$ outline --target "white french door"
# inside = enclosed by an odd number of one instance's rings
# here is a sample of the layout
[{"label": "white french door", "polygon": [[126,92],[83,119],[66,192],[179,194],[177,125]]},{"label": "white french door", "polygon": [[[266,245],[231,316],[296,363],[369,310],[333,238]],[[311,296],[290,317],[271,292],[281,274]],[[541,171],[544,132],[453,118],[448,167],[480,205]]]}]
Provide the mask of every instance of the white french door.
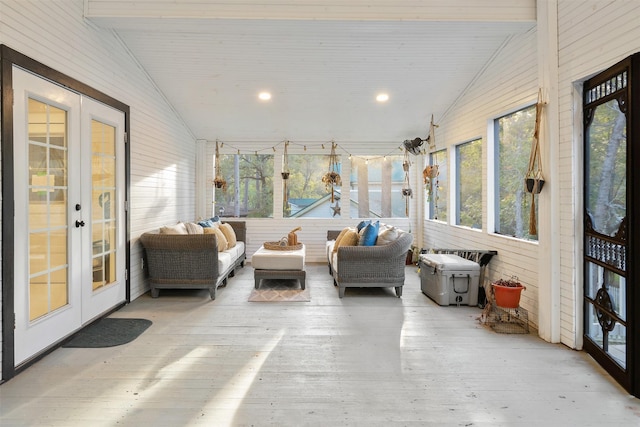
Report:
[{"label": "white french door", "polygon": [[82,166],[82,188],[81,223],[84,222],[82,237],[82,283],[87,285],[82,287],[82,316],[83,322],[89,321],[125,300],[125,245],[126,239],[124,223],[124,187],[125,183],[124,152],[124,113],[84,96],[81,103]]},{"label": "white french door", "polygon": [[124,183],[124,114],[18,68],[13,68],[14,109],[14,170],[15,232],[14,257],[15,261],[14,298],[16,321],[14,335],[15,365],[22,363],[76,330],[89,321],[125,300],[125,244],[123,187]]}]

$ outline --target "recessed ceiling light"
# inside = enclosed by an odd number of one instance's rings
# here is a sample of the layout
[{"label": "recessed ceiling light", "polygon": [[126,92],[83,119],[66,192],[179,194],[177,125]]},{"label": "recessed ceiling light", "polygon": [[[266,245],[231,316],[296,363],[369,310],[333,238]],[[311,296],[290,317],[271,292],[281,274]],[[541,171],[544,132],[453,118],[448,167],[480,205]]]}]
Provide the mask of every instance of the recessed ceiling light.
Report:
[{"label": "recessed ceiling light", "polygon": [[260,100],[266,101],[271,99],[271,93],[267,92],[260,92],[258,96]]},{"label": "recessed ceiling light", "polygon": [[376,96],[376,101],[379,102],[384,102],[388,101],[389,97],[389,95],[385,93],[381,93]]}]

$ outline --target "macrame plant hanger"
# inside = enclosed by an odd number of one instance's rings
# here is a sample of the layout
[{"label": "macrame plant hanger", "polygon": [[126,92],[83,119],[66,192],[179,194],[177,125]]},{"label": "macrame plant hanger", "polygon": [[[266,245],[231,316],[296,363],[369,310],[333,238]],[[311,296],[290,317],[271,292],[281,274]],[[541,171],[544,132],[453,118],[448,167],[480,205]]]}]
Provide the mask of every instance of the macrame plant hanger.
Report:
[{"label": "macrame plant hanger", "polygon": [[326,190],[331,192],[331,203],[335,203],[335,188],[336,186],[340,187],[342,184],[341,177],[339,173],[340,168],[339,163],[338,157],[335,151],[337,144],[333,141],[330,143],[332,144],[331,151],[329,158],[329,168],[328,172],[324,174],[321,181],[325,184]]},{"label": "macrame plant hanger", "polygon": [[409,172],[410,166],[409,153],[407,149],[405,148],[403,164],[404,176],[402,191],[402,195],[405,200],[405,213],[408,218],[409,216],[409,199],[413,197],[413,193],[410,184],[410,177]]},{"label": "macrame plant hanger", "polygon": [[535,201],[535,195],[539,194],[544,184],[540,151],[540,147],[539,134],[542,111],[544,104],[542,100],[542,89],[539,89],[538,98],[536,105],[536,113],[534,135],[534,140],[531,149],[528,169],[525,178],[525,190],[531,194],[531,201],[529,223],[529,235],[537,235],[537,225]]},{"label": "macrame plant hanger", "polygon": [[288,190],[288,185],[287,185],[290,174],[288,159],[288,149],[289,141],[287,140],[284,145],[283,162],[282,170],[281,172],[281,176],[283,180],[283,191],[284,195],[283,200],[283,205],[285,213],[289,214]]}]

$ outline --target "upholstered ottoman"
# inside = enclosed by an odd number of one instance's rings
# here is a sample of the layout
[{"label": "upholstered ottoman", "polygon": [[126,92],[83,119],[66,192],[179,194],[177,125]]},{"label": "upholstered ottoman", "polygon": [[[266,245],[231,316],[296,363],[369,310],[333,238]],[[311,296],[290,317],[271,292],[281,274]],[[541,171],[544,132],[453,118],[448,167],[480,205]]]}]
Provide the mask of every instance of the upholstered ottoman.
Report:
[{"label": "upholstered ottoman", "polygon": [[302,244],[302,248],[297,250],[273,250],[265,249],[263,245],[252,255],[251,264],[254,269],[254,274],[255,288],[258,289],[260,285],[261,279],[298,279],[302,289],[305,289],[305,283],[306,273],[304,269],[305,261],[305,246]]}]

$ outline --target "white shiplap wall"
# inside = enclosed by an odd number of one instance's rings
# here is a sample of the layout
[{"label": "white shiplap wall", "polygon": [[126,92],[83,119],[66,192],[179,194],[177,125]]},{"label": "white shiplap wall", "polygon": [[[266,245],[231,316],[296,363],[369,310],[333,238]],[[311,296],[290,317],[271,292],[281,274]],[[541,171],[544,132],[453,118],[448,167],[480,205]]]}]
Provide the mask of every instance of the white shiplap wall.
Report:
[{"label": "white shiplap wall", "polygon": [[83,0],[32,1],[24,0],[7,0],[0,2],[0,42],[13,49],[109,95],[130,106],[131,110],[130,136],[131,166],[131,282],[132,300],[148,290],[140,271],[141,248],[136,239],[142,232],[166,223],[189,219],[194,216],[195,140],[138,64],[132,58],[122,44],[111,32],[100,29],[83,19]]},{"label": "white shiplap wall", "polygon": [[[560,283],[551,286],[560,286],[560,341],[571,348],[581,348],[581,293],[580,270],[582,204],[581,200],[582,152],[580,98],[576,91],[582,81],[640,50],[640,28],[637,24],[640,14],[640,2],[620,1],[606,2],[594,0],[578,2],[567,0],[559,0],[558,4],[559,106],[559,141],[558,154],[560,205]],[[483,191],[483,232],[471,230],[431,221],[425,221],[424,241],[426,247],[443,247],[488,248],[498,250],[499,256],[491,261],[489,268],[489,279],[515,274],[527,285],[522,304],[528,310],[531,323],[537,327],[538,301],[538,245],[493,235],[487,232],[487,165],[486,152],[488,120],[534,101],[538,84],[536,53],[536,33],[510,40],[483,73],[462,96],[439,124],[436,140],[441,148],[479,137],[484,138],[482,176],[485,187]]]},{"label": "white shiplap wall", "polygon": [[443,118],[436,117],[437,124],[436,139],[438,148],[449,148],[450,174],[454,172],[455,145],[478,138],[482,138],[483,149],[482,164],[477,166],[483,182],[483,224],[482,231],[452,225],[455,218],[454,205],[450,198],[448,212],[449,224],[426,220],[423,239],[425,248],[457,248],[498,250],[498,256],[493,258],[488,267],[488,279],[494,279],[516,275],[528,288],[522,295],[521,305],[528,310],[530,322],[536,327],[538,307],[537,302],[537,266],[538,244],[496,235],[488,232],[487,199],[489,181],[487,164],[488,126],[492,119],[536,102],[537,88],[536,31],[532,30],[527,34],[513,38],[506,42],[487,67]]},{"label": "white shiplap wall", "polygon": [[561,233],[560,237],[561,251],[560,269],[561,289],[561,342],[571,346],[580,347],[582,330],[581,322],[582,286],[578,272],[581,268],[581,255],[582,187],[582,142],[581,135],[582,131],[581,117],[580,102],[574,107],[575,87],[581,88],[581,82],[632,54],[640,51],[640,1],[601,1],[587,0],[579,2],[560,0],[558,4],[559,96],[559,158],[561,197]]}]

